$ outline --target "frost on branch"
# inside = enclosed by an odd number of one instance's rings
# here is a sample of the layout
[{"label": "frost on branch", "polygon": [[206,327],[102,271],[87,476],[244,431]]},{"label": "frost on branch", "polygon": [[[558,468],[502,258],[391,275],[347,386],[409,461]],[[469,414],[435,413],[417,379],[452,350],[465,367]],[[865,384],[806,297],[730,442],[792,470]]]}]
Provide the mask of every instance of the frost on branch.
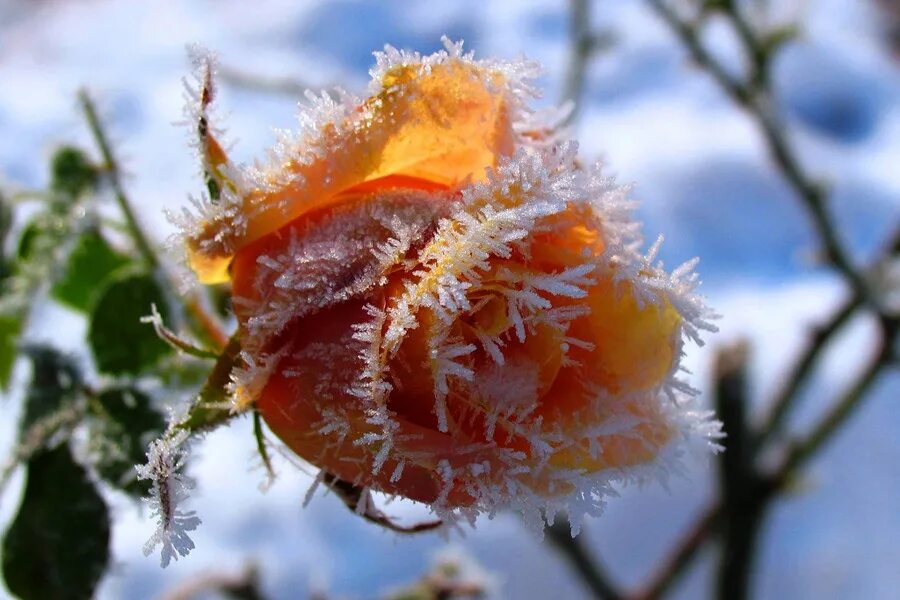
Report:
[{"label": "frost on branch", "polygon": [[179,556],[186,556],[195,546],[188,534],[199,526],[200,520],[193,511],[181,511],[178,506],[188,497],[188,491],[193,485],[192,481],[181,471],[184,463],[188,432],[182,429],[151,443],[147,453],[147,464],[136,466],[138,480],[151,480],[152,486],[151,493],[147,501],[158,524],[156,530],[143,547],[144,554],[149,556],[157,547],[161,545],[161,566],[166,567],[173,558],[177,560]]}]

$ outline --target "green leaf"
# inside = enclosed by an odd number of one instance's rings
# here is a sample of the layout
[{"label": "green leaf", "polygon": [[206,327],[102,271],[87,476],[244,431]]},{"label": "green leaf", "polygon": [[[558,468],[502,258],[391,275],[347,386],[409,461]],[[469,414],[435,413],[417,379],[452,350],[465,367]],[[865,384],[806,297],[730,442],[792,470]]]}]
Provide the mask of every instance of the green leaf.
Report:
[{"label": "green leaf", "polygon": [[12,210],[0,192],[0,285],[2,285],[3,280],[10,276],[13,271],[13,264],[10,257],[7,256],[7,238],[12,228],[13,220]]},{"label": "green leaf", "polygon": [[145,372],[154,366],[160,358],[172,351],[171,347],[158,338],[152,325],[141,323],[140,318],[151,313],[151,305],[155,304],[164,319],[167,315],[167,306],[162,289],[152,276],[145,274],[129,274],[114,281],[101,292],[90,314],[89,342],[98,368],[101,372],[119,375]]},{"label": "green leaf", "polygon": [[[2,193],[0,193],[0,242],[4,242],[12,226],[13,221],[12,216],[12,209],[9,203],[5,199]],[[0,256],[3,255],[5,244],[0,243]]]},{"label": "green leaf", "polygon": [[99,170],[87,157],[85,153],[79,149],[67,145],[57,150],[51,161],[51,189],[72,198],[76,198],[85,192],[95,188],[99,179]]},{"label": "green leaf", "polygon": [[91,597],[107,565],[109,557],[109,517],[107,507],[83,468],[74,461],[67,444],[63,444],[54,449],[41,451],[29,460],[24,495],[17,515],[4,536],[2,554],[2,567],[7,589],[24,600],[55,598],[77,599]]},{"label": "green leaf", "polygon": [[46,346],[32,346],[25,349],[25,352],[32,362],[32,376],[25,400],[24,412],[20,430],[23,435],[38,421],[62,409],[67,404],[76,401],[82,389],[82,376],[74,360],[54,349]]},{"label": "green leaf", "polygon": [[78,241],[70,256],[62,279],[55,284],[51,294],[55,299],[79,311],[88,312],[98,290],[106,278],[113,272],[129,262],[128,257],[114,250],[98,230],[91,230],[84,233]]},{"label": "green leaf", "polygon": [[17,357],[17,344],[22,326],[22,320],[15,315],[0,315],[0,388],[7,389],[10,381],[14,364]]},{"label": "green leaf", "polygon": [[44,219],[40,218],[47,213],[43,213],[25,227],[20,235],[16,253],[17,257],[21,262],[32,258],[37,247],[37,243],[40,238],[51,230],[47,225]]},{"label": "green leaf", "polygon": [[91,443],[97,458],[95,465],[98,473],[112,485],[136,496],[145,496],[149,493],[150,481],[137,481],[134,465],[145,462],[145,453],[150,442],[160,437],[166,428],[166,421],[161,413],[153,408],[151,399],[141,391],[130,387],[116,387],[104,391],[97,396],[97,413],[91,424]]}]

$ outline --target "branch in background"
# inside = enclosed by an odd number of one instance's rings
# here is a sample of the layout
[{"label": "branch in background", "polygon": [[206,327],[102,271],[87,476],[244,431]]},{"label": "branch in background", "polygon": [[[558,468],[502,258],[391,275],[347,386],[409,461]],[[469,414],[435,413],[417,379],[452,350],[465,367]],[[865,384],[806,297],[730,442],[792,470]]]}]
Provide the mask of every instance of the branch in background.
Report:
[{"label": "branch in background", "polygon": [[633,596],[634,600],[655,600],[664,596],[685,572],[692,563],[698,552],[705,544],[717,527],[723,511],[721,504],[716,503],[706,509],[702,514],[680,539],[676,546],[664,560],[656,572],[642,590]]},{"label": "branch in background", "polygon": [[428,573],[421,578],[418,582],[394,592],[390,592],[383,596],[384,600],[459,600],[466,599],[475,600],[485,597],[488,592],[488,587],[480,574],[476,573],[469,573],[465,565],[452,560],[442,560]]},{"label": "branch in background", "polygon": [[[704,46],[701,39],[701,23],[684,21],[664,0],[648,0],[650,5],[675,33],[698,65],[711,75],[727,95],[747,112],[758,126],[774,161],[782,176],[807,209],[828,262],[843,278],[851,289],[851,296],[819,330],[809,346],[794,365],[784,386],[775,397],[770,414],[748,456],[749,463],[734,464],[735,460],[726,460],[722,471],[724,511],[726,516],[718,592],[721,597],[745,597],[748,592],[751,561],[756,538],[769,502],[788,477],[827,442],[859,405],[880,374],[894,359],[899,318],[886,309],[869,281],[869,273],[853,264],[849,251],[840,240],[835,225],[827,211],[828,192],[807,175],[786,138],[784,125],[774,112],[768,75],[775,49],[789,37],[776,35],[760,37],[741,14],[738,4],[730,0],[710,5],[724,16],[736,32],[750,67],[747,83],[731,77],[722,65]],[[794,444],[783,464],[773,475],[761,478],[753,464],[762,443],[779,430],[822,354],[858,309],[864,306],[876,312],[881,327],[882,345],[866,368],[807,437]],[[744,423],[729,426],[729,451],[735,447],[743,457],[747,449]],[[891,259],[892,249],[876,265]]]},{"label": "branch in background", "polygon": [[[570,0],[569,21],[570,43],[570,57],[562,93],[563,102],[571,102],[572,108],[566,119],[566,125],[575,122],[581,107],[589,61],[598,53],[609,48],[615,42],[615,37],[611,31],[596,32],[592,30],[590,0]],[[558,519],[553,525],[547,527],[545,533],[547,541],[554,545],[567,559],[596,597],[617,600],[623,597],[616,589],[595,556],[586,548],[582,538],[572,538],[568,519]]]},{"label": "branch in background", "polygon": [[841,304],[828,320],[813,330],[808,346],[793,364],[789,373],[770,405],[769,413],[759,431],[759,442],[763,443],[778,434],[782,428],[785,420],[811,375],[819,359],[835,337],[844,327],[862,305],[862,300],[858,295],[854,294]]},{"label": "branch in background", "polygon": [[609,31],[596,32],[592,30],[590,7],[590,0],[570,0],[570,59],[563,88],[563,100],[572,102],[573,108],[567,119],[568,124],[575,121],[581,106],[588,66],[589,62],[597,53],[609,48],[616,41],[613,33]]},{"label": "branch in background", "polygon": [[719,476],[722,511],[720,522],[722,545],[717,577],[718,597],[740,600],[747,598],[760,522],[763,515],[764,503],[757,492],[759,479],[755,464],[757,446],[754,433],[749,426],[747,411],[750,403],[747,377],[749,350],[748,343],[742,340],[718,351],[715,360],[714,390],[716,411],[728,436],[724,451],[719,456]]},{"label": "branch in background", "polygon": [[266,598],[261,589],[258,568],[252,563],[245,566],[243,570],[237,573],[221,573],[203,574],[195,578],[188,580],[162,596],[161,600],[190,600],[200,597],[206,597],[210,594],[216,594],[236,600],[262,600]]},{"label": "branch in background", "polygon": [[[879,305],[859,269],[853,264],[849,253],[840,240],[835,227],[826,209],[827,195],[824,188],[807,175],[785,136],[785,126],[772,110],[771,94],[765,87],[758,88],[757,80],[765,81],[764,75],[752,76],[751,85],[732,78],[721,63],[703,45],[698,24],[685,21],[663,0],[648,0],[649,4],[685,45],[694,61],[714,78],[723,90],[751,116],[763,135],[770,154],[782,176],[806,207],[821,242],[825,258],[847,281],[854,290],[872,306]],[[724,2],[716,5],[739,33],[745,55],[753,57],[754,70],[768,71],[774,48],[763,45],[733,2]]]},{"label": "branch in background", "polygon": [[866,366],[849,387],[836,401],[825,415],[806,437],[793,444],[783,464],[771,478],[776,487],[782,485],[798,469],[829,441],[859,406],[862,400],[884,371],[894,363],[895,347],[900,331],[900,319],[893,317],[882,317],[882,338],[878,347]]},{"label": "branch in background", "polygon": [[39,419],[24,432],[19,442],[13,449],[11,455],[0,468],[0,498],[17,467],[25,463],[38,451],[45,447],[59,432],[64,431],[70,432],[81,420],[85,413],[84,403],[71,403]]},{"label": "branch in background", "polygon": [[[834,312],[829,319],[814,329],[806,350],[801,354],[793,365],[783,385],[775,395],[771,402],[768,416],[763,420],[763,424],[758,432],[759,442],[763,443],[780,432],[789,413],[804,386],[808,381],[818,360],[836,336],[864,304],[863,299],[858,293],[852,293]],[[891,262],[900,256],[900,226],[898,226],[868,271],[873,281],[887,276],[885,271],[890,268]]]},{"label": "branch in background", "polygon": [[[304,81],[293,78],[284,78],[268,77],[227,67],[219,67],[218,74],[221,80],[227,84],[235,87],[263,93],[288,96],[292,98],[302,98],[308,90],[320,90],[327,91],[332,86],[324,87],[311,85]],[[329,95],[335,96],[329,91]]]},{"label": "branch in background", "polygon": [[151,269],[155,269],[160,266],[160,262],[149,240],[138,223],[121,181],[121,171],[101,123],[95,105],[85,89],[78,93],[80,103],[92,135],[100,151],[116,201],[125,218],[129,232],[143,258]]},{"label": "branch in background", "polygon": [[564,555],[571,565],[579,574],[582,580],[597,598],[603,598],[609,600],[618,600],[623,598],[622,594],[618,592],[605,570],[587,548],[584,540],[584,536],[572,537],[570,524],[566,518],[558,518],[554,523],[546,528],[545,533],[547,540],[551,543]]}]

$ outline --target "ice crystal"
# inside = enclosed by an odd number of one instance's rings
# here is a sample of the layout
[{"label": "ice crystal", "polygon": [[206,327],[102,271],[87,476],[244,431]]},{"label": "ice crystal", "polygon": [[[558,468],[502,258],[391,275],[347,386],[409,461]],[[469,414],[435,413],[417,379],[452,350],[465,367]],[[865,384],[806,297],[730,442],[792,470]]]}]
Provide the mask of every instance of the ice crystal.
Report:
[{"label": "ice crystal", "polygon": [[199,526],[201,521],[193,511],[183,511],[178,507],[187,497],[193,482],[182,472],[188,435],[188,431],[182,430],[166,436],[151,443],[147,453],[147,464],[136,466],[138,480],[150,480],[152,487],[148,503],[158,523],[156,530],[144,546],[143,550],[145,555],[151,554],[157,546],[161,546],[161,566],[166,568],[172,559],[177,560],[179,556],[186,556],[195,546],[188,534]]}]

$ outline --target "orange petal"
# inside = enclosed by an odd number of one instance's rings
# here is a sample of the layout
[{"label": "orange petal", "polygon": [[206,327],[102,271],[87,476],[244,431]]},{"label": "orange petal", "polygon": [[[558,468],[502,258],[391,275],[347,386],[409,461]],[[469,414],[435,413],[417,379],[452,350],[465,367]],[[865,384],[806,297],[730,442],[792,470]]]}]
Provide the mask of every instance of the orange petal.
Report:
[{"label": "orange petal", "polygon": [[[421,185],[429,192],[441,192],[443,188],[434,184],[408,178],[389,177],[366,183],[341,194],[335,203],[312,210],[286,224],[276,231],[245,246],[236,254],[231,268],[233,308],[241,327],[249,334],[253,328],[247,325],[273,302],[278,302],[281,311],[293,306],[292,319],[359,295],[366,283],[374,286],[392,265],[381,265],[373,251],[393,236],[388,219],[402,216],[406,227],[421,227],[423,231],[447,209],[446,196],[439,193],[422,195]],[[283,257],[287,262],[278,269],[268,268],[272,261]],[[277,334],[286,321],[269,334]],[[400,184],[414,187],[395,187]],[[267,342],[262,338],[253,342]]]},{"label": "orange petal", "polygon": [[586,375],[589,380],[616,394],[648,389],[659,385],[671,369],[678,356],[677,340],[680,336],[680,316],[664,296],[660,297],[657,304],[646,302],[643,306],[639,305],[630,282],[622,282],[617,285],[607,277],[588,290],[589,316],[574,323],[569,333],[575,337],[585,336],[595,347],[586,361]]},{"label": "orange petal", "polygon": [[[208,222],[188,243],[189,261],[202,283],[227,281],[227,267],[236,251],[312,209],[332,203],[340,192],[364,182],[390,176],[403,176],[433,182],[441,186],[454,186],[468,179],[479,180],[485,177],[485,170],[496,165],[499,157],[512,154],[514,138],[507,95],[501,92],[505,85],[505,75],[470,61],[453,58],[426,67],[421,64],[399,65],[387,71],[381,82],[381,91],[370,98],[343,122],[322,124],[318,138],[307,141],[309,147],[297,148],[297,157],[289,157],[271,177],[275,189],[256,189],[248,193],[239,212],[244,224],[237,228],[234,216]],[[292,183],[280,184],[287,177]]]},{"label": "orange petal", "polygon": [[[380,448],[378,444],[354,444],[358,439],[368,433],[380,434],[381,427],[367,422],[366,405],[347,391],[357,381],[362,365],[358,357],[359,345],[351,337],[352,325],[369,319],[362,301],[344,303],[309,317],[294,325],[285,337],[290,341],[290,349],[274,371],[257,399],[256,406],[272,432],[297,454],[311,463],[343,479],[424,502],[435,502],[444,484],[438,468],[440,461],[446,460],[451,464],[473,460],[471,454],[463,456],[456,449],[468,443],[459,443],[450,436],[411,422],[400,415],[395,416],[398,428],[390,457],[380,470],[373,474],[374,458]],[[328,411],[343,411],[346,426],[342,441],[336,431],[322,430],[328,423]],[[470,504],[473,500],[461,487],[452,491],[448,501],[456,505]],[[394,471],[401,459],[405,462],[401,475],[392,482]]]}]

